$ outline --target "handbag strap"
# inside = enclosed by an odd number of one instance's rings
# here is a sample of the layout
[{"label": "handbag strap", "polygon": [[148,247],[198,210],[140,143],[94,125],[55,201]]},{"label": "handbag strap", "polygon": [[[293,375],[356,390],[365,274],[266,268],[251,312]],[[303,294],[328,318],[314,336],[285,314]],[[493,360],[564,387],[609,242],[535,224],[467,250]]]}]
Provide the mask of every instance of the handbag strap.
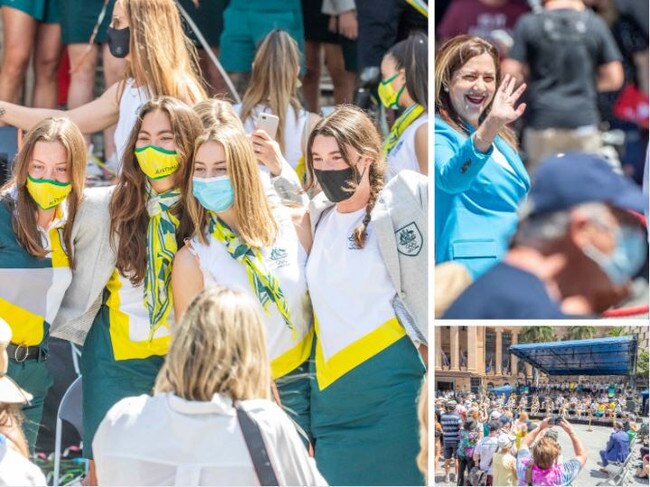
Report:
[{"label": "handbag strap", "polygon": [[259,426],[247,412],[238,404],[235,405],[240,426],[259,481],[261,486],[278,486],[279,484],[268,454]]}]

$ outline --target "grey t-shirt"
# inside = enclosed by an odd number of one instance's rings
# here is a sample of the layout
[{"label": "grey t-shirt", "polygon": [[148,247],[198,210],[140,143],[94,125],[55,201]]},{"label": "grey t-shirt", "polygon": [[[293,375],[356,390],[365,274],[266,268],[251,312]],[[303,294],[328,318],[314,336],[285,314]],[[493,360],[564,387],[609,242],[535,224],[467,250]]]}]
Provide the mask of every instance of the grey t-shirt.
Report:
[{"label": "grey t-shirt", "polygon": [[597,104],[596,75],[599,66],[621,59],[621,55],[613,37],[604,21],[590,10],[558,9],[527,14],[520,18],[515,27],[514,42],[510,57],[529,66],[530,73],[526,99],[528,106],[525,115],[528,126],[535,128],[574,128],[598,124],[600,120]]}]

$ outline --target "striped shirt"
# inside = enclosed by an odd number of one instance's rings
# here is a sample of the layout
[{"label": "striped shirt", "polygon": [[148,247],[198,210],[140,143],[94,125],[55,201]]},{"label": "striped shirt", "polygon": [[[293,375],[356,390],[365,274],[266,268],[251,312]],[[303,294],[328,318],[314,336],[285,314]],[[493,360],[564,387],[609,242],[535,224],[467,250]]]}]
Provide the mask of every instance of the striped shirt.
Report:
[{"label": "striped shirt", "polygon": [[460,431],[462,422],[459,416],[454,413],[444,413],[441,417],[440,422],[443,429],[443,444],[447,446],[455,446],[459,443]]}]

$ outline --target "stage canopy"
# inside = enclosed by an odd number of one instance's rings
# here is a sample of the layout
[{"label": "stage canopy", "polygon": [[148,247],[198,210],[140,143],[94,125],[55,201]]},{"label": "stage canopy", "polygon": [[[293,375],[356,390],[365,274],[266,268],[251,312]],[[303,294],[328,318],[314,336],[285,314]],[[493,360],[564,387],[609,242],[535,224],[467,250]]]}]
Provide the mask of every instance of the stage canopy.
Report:
[{"label": "stage canopy", "polygon": [[518,344],[510,346],[509,351],[521,359],[549,375],[629,375],[635,373],[635,364],[637,348],[636,336],[622,336],[580,340],[576,340],[542,343]]}]

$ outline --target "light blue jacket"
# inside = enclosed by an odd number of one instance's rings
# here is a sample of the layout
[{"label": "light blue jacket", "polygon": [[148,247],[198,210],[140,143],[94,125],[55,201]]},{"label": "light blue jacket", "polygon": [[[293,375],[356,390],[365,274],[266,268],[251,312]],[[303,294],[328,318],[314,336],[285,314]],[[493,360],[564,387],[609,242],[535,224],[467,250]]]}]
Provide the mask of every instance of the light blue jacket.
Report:
[{"label": "light blue jacket", "polygon": [[[503,138],[497,137],[493,145],[486,154],[476,151],[471,138],[458,132],[441,119],[435,117],[435,240],[436,264],[453,260],[466,266],[473,278],[477,278],[500,260],[508,249],[510,239],[516,229],[518,220],[516,212],[519,205],[530,189],[530,179],[518,154]],[[497,163],[492,157],[495,144],[512,168],[512,172]]]}]

